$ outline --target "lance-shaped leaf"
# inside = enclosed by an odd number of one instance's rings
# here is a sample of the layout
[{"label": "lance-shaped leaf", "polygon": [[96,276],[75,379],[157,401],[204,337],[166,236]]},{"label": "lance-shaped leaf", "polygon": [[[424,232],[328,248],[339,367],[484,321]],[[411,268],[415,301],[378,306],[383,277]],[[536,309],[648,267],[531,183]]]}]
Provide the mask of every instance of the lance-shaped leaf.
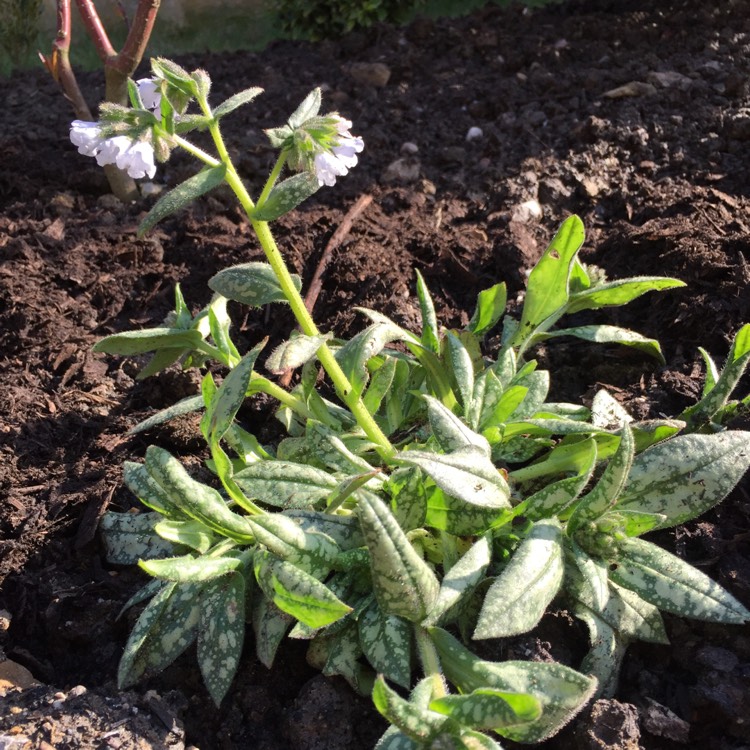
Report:
[{"label": "lance-shaped leaf", "polygon": [[374,494],[368,493],[359,498],[357,513],[370,555],[371,571],[374,591],[381,609],[385,613],[402,617],[412,622],[421,622],[434,604],[439,590],[439,583],[433,571],[415,550],[387,506]]},{"label": "lance-shaped leaf", "polygon": [[452,608],[469,598],[483,579],[491,561],[491,547],[489,537],[485,535],[479,538],[469,549],[443,577],[437,599],[432,609],[425,620],[424,625],[434,625],[440,623]]},{"label": "lance-shaped leaf", "polygon": [[150,417],[140,422],[127,432],[131,435],[142,432],[169,421],[174,418],[202,409],[204,405],[203,395],[199,394],[182,399],[171,406],[161,410]]},{"label": "lance-shaped leaf", "polygon": [[147,674],[157,673],[173,662],[195,640],[201,609],[201,592],[204,584],[179,584],[173,583],[163,588],[152,600],[139,617],[129,637],[118,668],[118,686],[122,689],[130,686]]},{"label": "lance-shaped leaf", "polygon": [[475,447],[470,447],[448,454],[440,454],[423,451],[408,451],[399,453],[397,457],[401,462],[417,466],[429,476],[446,494],[472,505],[498,509],[510,508],[508,484],[483,450]]},{"label": "lance-shaped leaf", "polygon": [[446,631],[439,628],[429,628],[430,635],[438,651],[446,677],[464,694],[483,688],[533,695],[542,706],[542,714],[537,720],[512,728],[498,729],[498,733],[515,741],[525,743],[540,742],[554,735],[580,711],[596,690],[597,680],[558,663],[511,661],[499,663],[481,660]]},{"label": "lance-shaped leaf", "polygon": [[663,610],[685,617],[709,621],[742,624],[750,619],[750,612],[722,587],[685,561],[655,545],[640,539],[633,538],[621,541],[617,560],[610,565],[610,578],[618,584],[635,592],[648,602]]},{"label": "lance-shaped leaf", "polygon": [[253,220],[267,222],[273,221],[292,210],[316,192],[321,187],[317,177],[314,173],[303,171],[292,176],[276,184],[272,189],[266,201],[257,207],[252,213]]},{"label": "lance-shaped leaf", "polygon": [[[374,674],[370,668],[360,662],[362,652],[359,642],[356,622],[347,622],[342,630],[329,638],[322,638],[328,642],[325,646],[325,662],[321,668],[322,673],[326,676],[340,675],[346,679],[350,686],[361,695],[367,695],[371,693],[374,682]],[[310,653],[320,637],[314,640],[308,653],[310,659]]]},{"label": "lance-shaped leaf", "polygon": [[327,575],[340,551],[338,544],[326,534],[313,530],[306,531],[292,519],[280,514],[259,515],[249,519],[257,541],[266,546],[275,556],[294,564],[316,578],[321,579]]},{"label": "lance-shaped leaf", "polygon": [[477,304],[467,329],[479,338],[483,337],[486,333],[494,327],[503,315],[507,301],[507,288],[505,283],[501,283],[480,292],[477,299]]},{"label": "lance-shaped leaf", "polygon": [[254,365],[258,355],[265,344],[265,340],[249,351],[235,367],[228,374],[212,400],[206,414],[206,423],[209,442],[218,441],[223,437],[232,424],[236,415],[244,400],[253,371]]},{"label": "lance-shaped leaf", "polygon": [[364,540],[359,523],[354,516],[335,515],[306,509],[291,509],[283,511],[283,515],[293,520],[306,532],[316,532],[324,534],[334,540],[343,551],[359,548],[364,545]]},{"label": "lance-shaped leaf", "polygon": [[322,101],[322,96],[321,89],[317,87],[308,94],[295,111],[288,119],[288,123],[291,128],[295,129],[301,126],[308,120],[318,115]]},{"label": "lance-shaped leaf", "polygon": [[154,529],[159,536],[174,544],[186,546],[202,554],[208,551],[217,539],[208,527],[196,520],[191,519],[185,521],[165,520],[156,524]]},{"label": "lance-shaped leaf", "polygon": [[214,109],[212,114],[215,120],[218,120],[241,106],[252,101],[256,97],[263,92],[263,88],[251,87],[231,96]]},{"label": "lance-shaped leaf", "polygon": [[417,284],[417,295],[420,307],[422,323],[422,331],[421,342],[423,347],[437,354],[440,352],[440,340],[439,329],[433,301],[423,277],[419,270],[416,270]]},{"label": "lance-shaped leaf", "polygon": [[284,508],[300,508],[311,507],[330,495],[338,485],[338,480],[327,472],[309,465],[286,461],[273,460],[271,461],[259,461],[241,470],[234,475],[235,483],[251,498],[255,498],[268,505]]},{"label": "lance-shaped leaf", "polygon": [[626,424],[621,429],[620,443],[616,452],[610,459],[600,478],[589,493],[579,500],[568,522],[567,532],[572,537],[581,526],[600,517],[616,503],[624,487],[633,462],[635,447],[634,437],[631,428]]},{"label": "lance-shaped leaf", "polygon": [[475,639],[497,638],[525,633],[537,625],[548,605],[557,593],[563,576],[562,530],[559,521],[550,519],[536,522],[527,537],[523,540],[500,575],[492,584],[485,597],[474,634]]},{"label": "lance-shaped leaf", "polygon": [[252,623],[255,637],[256,653],[259,661],[270,670],[273,664],[277,650],[286,633],[294,622],[295,618],[279,609],[275,604],[264,596],[254,596],[252,610]]},{"label": "lance-shaped leaf", "polygon": [[583,243],[585,236],[583,225],[579,217],[571,216],[562,225],[542,257],[530,273],[520,324],[510,343],[513,347],[522,344],[538,331],[543,331],[550,327],[562,314],[569,299],[569,278],[576,255]]},{"label": "lance-shaped leaf", "polygon": [[218,706],[226,694],[237,670],[244,640],[245,630],[245,579],[241,573],[235,572],[213,582],[203,590],[198,628],[197,649],[197,658],[204,682],[214,703]]},{"label": "lance-shaped leaf", "polygon": [[117,565],[134,565],[141,559],[147,559],[163,557],[174,553],[173,545],[157,535],[153,527],[161,517],[158,513],[147,513],[133,514],[108,511],[102,516],[99,525],[107,561]]},{"label": "lance-shaped leaf", "polygon": [[205,194],[222,183],[226,174],[226,167],[223,163],[216,166],[207,168],[188,179],[159,199],[140,224],[138,231],[139,236],[143,235],[164,218],[180,210],[199,197]]},{"label": "lance-shaped leaf", "polygon": [[588,626],[591,647],[581,663],[581,669],[596,678],[598,682],[596,697],[610,697],[615,694],[618,685],[619,675],[623,659],[625,655],[629,641],[614,629],[602,618],[598,612],[593,611],[578,603],[574,610],[574,614]]},{"label": "lance-shaped leaf", "polygon": [[533,339],[534,343],[565,336],[570,336],[594,343],[616,343],[637,349],[654,358],[661,364],[665,363],[660,344],[657,340],[648,338],[634,331],[610,325],[588,325],[534,334]]},{"label": "lance-shaped leaf", "polygon": [[607,605],[610,597],[610,584],[606,566],[599,561],[592,558],[571,538],[566,538],[566,549],[568,560],[572,562],[575,567],[568,565],[567,575],[574,581],[568,584],[568,588],[572,588],[580,600],[592,609],[598,612],[603,611]]},{"label": "lance-shaped leaf", "polygon": [[599,309],[604,307],[624,305],[650,291],[660,291],[675,288],[684,287],[685,283],[676,279],[665,277],[632,277],[627,279],[607,281],[571,295],[567,312],[572,313],[588,309]]},{"label": "lance-shaped leaf", "polygon": [[430,710],[449,716],[460,724],[474,728],[499,730],[505,728],[526,724],[539,718],[542,713],[541,703],[533,695],[502,691],[489,688],[480,688],[466,695],[448,695],[431,701]]},{"label": "lance-shaped leaf", "polygon": [[474,369],[471,355],[460,338],[452,333],[448,332],[445,339],[446,347],[446,356],[460,395],[464,413],[468,413],[472,407],[474,380]]},{"label": "lance-shaped leaf", "polygon": [[432,396],[424,395],[423,398],[427,401],[428,417],[432,431],[441,448],[447,453],[474,446],[489,456],[491,452],[490,446],[486,438],[470,429],[464,422],[441,402]]},{"label": "lance-shaped leaf", "polygon": [[297,334],[277,347],[266,360],[266,367],[270,372],[278,374],[290,369],[296,369],[314,358],[316,353],[325,342],[331,338],[331,334],[322,334],[315,336],[309,336],[301,334]]},{"label": "lance-shaped leaf", "polygon": [[139,562],[139,566],[150,575],[161,579],[175,581],[179,583],[198,582],[206,581],[223,576],[230,572],[237,570],[243,566],[241,559],[234,557],[196,557],[189,555],[179,557],[156,560],[143,560]]},{"label": "lance-shaped leaf", "polygon": [[123,479],[126,485],[144,505],[168,518],[178,520],[186,517],[169,498],[168,494],[156,481],[152,479],[145,466],[134,462],[125,462],[123,469]]},{"label": "lance-shaped leaf", "polygon": [[[284,294],[273,270],[269,264],[262,262],[250,262],[225,268],[210,279],[208,284],[211,289],[226,298],[254,307],[258,307],[274,302],[287,302]],[[299,292],[302,284],[298,275],[292,274],[293,283]]]},{"label": "lance-shaped leaf", "polygon": [[352,608],[342,602],[322,583],[312,576],[291,563],[278,559],[269,552],[259,551],[254,556],[254,563],[256,578],[264,594],[280,609],[312,628],[323,627],[332,623],[349,613]]},{"label": "lance-shaped leaf", "polygon": [[[692,425],[702,425],[710,421],[727,402],[729,398],[744,372],[750,359],[750,324],[746,324],[738,332],[734,339],[728,356],[723,369],[714,384],[705,394],[699,402],[685,411],[682,417]],[[707,376],[707,383],[715,376],[708,371]]]},{"label": "lance-shaped leaf", "polygon": [[390,393],[394,380],[398,364],[398,358],[387,355],[382,355],[383,363],[372,375],[367,389],[362,398],[363,403],[371,414],[375,414],[380,407],[383,400]]},{"label": "lance-shaped leaf", "polygon": [[401,618],[383,613],[376,600],[372,600],[368,608],[363,611],[357,620],[360,644],[364,655],[377,672],[382,674],[388,679],[406,688],[411,684],[412,638],[412,625]]},{"label": "lance-shaped leaf", "polygon": [[172,503],[188,516],[202,522],[206,526],[222,535],[243,543],[254,541],[252,531],[246,519],[230,511],[218,491],[192,479],[180,462],[163,449],[156,446],[150,446],[146,453],[146,467],[150,475],[167,493]]},{"label": "lance-shaped leaf", "polygon": [[683,523],[702,514],[724,498],[740,480],[750,464],[750,433],[737,431],[727,431],[710,435],[681,435],[653,446],[635,458],[626,483],[616,506],[616,510],[631,510],[664,515],[667,519],[656,528],[663,528]]},{"label": "lance-shaped leaf", "polygon": [[94,344],[93,351],[125,356],[132,356],[162,349],[193,350],[199,347],[203,342],[203,336],[198,330],[194,329],[183,330],[164,327],[125,332],[108,336]]},{"label": "lance-shaped leaf", "polygon": [[[366,365],[368,360],[381,352],[385,345],[393,341],[404,339],[404,331],[398,326],[389,322],[378,322],[368,327],[348,341],[337,353],[336,357],[356,393],[361,394],[368,379]],[[406,336],[411,339],[411,335]]]},{"label": "lance-shaped leaf", "polygon": [[602,388],[597,391],[592,401],[590,422],[599,428],[609,430],[619,430],[623,425],[632,423],[633,419],[624,407],[605,389]]},{"label": "lance-shaped leaf", "polygon": [[[506,421],[512,414],[514,421],[535,416],[542,409],[550,389],[550,376],[547,370],[536,370],[522,377],[514,378],[512,391],[515,387],[522,387],[526,389],[526,393],[522,401],[507,417],[503,414],[502,421]],[[494,415],[498,414],[497,408]]]},{"label": "lance-shaped leaf", "polygon": [[509,508],[473,504],[469,504],[465,500],[448,495],[439,488],[432,488],[427,494],[427,505],[424,524],[432,528],[447,532],[456,536],[471,536],[483,533],[510,520],[514,514]]}]

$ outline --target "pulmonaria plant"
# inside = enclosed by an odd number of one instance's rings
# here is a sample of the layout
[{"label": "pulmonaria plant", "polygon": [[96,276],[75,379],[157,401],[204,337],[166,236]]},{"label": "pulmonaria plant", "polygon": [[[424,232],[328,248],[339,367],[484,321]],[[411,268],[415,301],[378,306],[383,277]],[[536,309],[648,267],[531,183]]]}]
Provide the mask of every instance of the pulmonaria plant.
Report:
[{"label": "pulmonaria plant", "polygon": [[[360,309],[369,324],[349,341],[319,329],[300,297],[301,279],[289,271],[269,229],[272,222],[355,165],[364,144],[338,114],[320,116],[320,91],[313,91],[282,127],[267,132],[280,155],[257,200],[252,199],[229,157],[219,127],[221,118],[261,93],[249,88],[212,109],[207,100],[211,81],[203,70],[188,73],[169,61],[154,60],[153,91],[131,84],[132,109],[106,109],[93,139],[102,154],[110,137],[152,144],[158,161],[182,147],[203,163],[203,169],[156,202],[141,226],[142,232],[223,182],[231,187],[246,212],[266,259],[220,270],[209,282],[215,297],[194,316],[177,288],[174,311],[159,328],[113,334],[98,343],[97,351],[130,356],[151,353],[140,378],[175,364],[205,368],[200,391],[135,426],[136,433],[191,411],[202,411],[200,429],[209,451],[214,482],[200,483],[164,448],[149,446],[143,463],[127,462],[123,479],[149,512],[105,515],[100,527],[112,563],[137,563],[153,578],[126,606],[143,605],[120,662],[119,683],[124,687],[165,667],[194,642],[207,690],[218,705],[237,671],[250,624],[257,658],[270,667],[284,637],[309,641],[307,660],[328,675],[339,674],[372,700],[391,725],[378,748],[498,748],[502,737],[531,744],[552,736],[595,695],[612,694],[626,646],[634,639],[668,642],[660,611],[717,622],[745,623],[750,611],[704,574],[642,536],[693,519],[726,497],[750,465],[750,437],[723,425],[750,407],[750,398],[730,399],[750,356],[750,324],[740,329],[722,371],[704,351],[708,374],[701,401],[674,419],[636,421],[603,389],[589,406],[549,401],[550,377],[530,355],[537,344],[564,336],[631,347],[663,363],[659,342],[613,325],[558,326],[566,314],[625,304],[645,293],[682,287],[678,280],[653,276],[613,280],[577,259],[585,234],[577,216],[567,219],[530,275],[520,319],[508,316],[503,282],[481,292],[473,316],[461,331],[441,328],[428,288],[417,274],[422,331],[410,332],[377,311]],[[592,648],[581,665],[481,659],[472,650],[472,641],[511,637],[534,629],[554,600],[564,603],[590,628]],[[257,307],[277,303],[290,305],[300,328],[261,361],[264,340],[243,355],[232,340],[227,300]],[[276,445],[262,445],[237,417],[244,400],[262,392],[274,398],[288,435]],[[217,151],[214,157],[184,137],[196,128],[208,130]],[[300,371],[295,387],[283,388],[272,376],[290,370]],[[500,346],[490,355],[484,338],[500,325]],[[319,391],[320,368],[327,374],[332,389]]]}]

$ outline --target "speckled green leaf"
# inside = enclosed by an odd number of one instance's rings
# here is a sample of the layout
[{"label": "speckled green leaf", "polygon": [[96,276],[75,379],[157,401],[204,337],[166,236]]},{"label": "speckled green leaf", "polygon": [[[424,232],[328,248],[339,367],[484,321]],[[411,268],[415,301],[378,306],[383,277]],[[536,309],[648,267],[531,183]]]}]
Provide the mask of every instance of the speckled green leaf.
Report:
[{"label": "speckled green leaf", "polygon": [[347,341],[336,354],[337,359],[352,386],[355,393],[361,394],[369,378],[366,366],[368,360],[382,351],[386,344],[404,338],[404,331],[398,326],[389,322],[373,323],[364,330]]},{"label": "speckled green leaf", "polygon": [[226,173],[226,165],[222,163],[213,167],[207,167],[197,174],[189,178],[160,198],[141,222],[138,229],[138,235],[142,236],[164,218],[180,210],[199,197],[205,194],[222,183]]},{"label": "speckled green leaf", "polygon": [[400,527],[407,532],[422,526],[426,517],[427,503],[427,496],[421,471],[415,467],[400,467],[391,473],[386,488],[391,496],[391,509]]},{"label": "speckled green leaf", "polygon": [[[588,606],[597,611],[602,611],[607,605],[610,595],[610,587],[608,573],[606,566],[588,555],[572,538],[567,538],[566,543],[566,552],[569,560],[575,567],[575,571],[568,567],[568,575],[572,575],[575,582],[574,590],[578,593],[578,598],[585,602]],[[582,580],[578,581],[579,576]]]},{"label": "speckled green leaf", "polygon": [[381,673],[388,679],[406,688],[410,686],[411,678],[412,644],[412,625],[401,618],[383,613],[378,605],[377,601],[373,600],[370,605],[358,618],[359,641],[364,655],[377,672]]},{"label": "speckled green leaf", "polygon": [[617,504],[617,509],[664,514],[667,519],[659,528],[677,525],[700,515],[724,498],[741,479],[750,464],[750,432],[727,431],[718,434],[706,435],[699,434],[681,435],[651,447],[635,459],[623,491]]},{"label": "speckled green leaf", "polygon": [[445,336],[446,350],[445,354],[447,358],[460,395],[460,399],[465,413],[469,412],[473,399],[474,370],[471,355],[459,337],[449,332]]},{"label": "speckled green leaf", "polygon": [[530,273],[520,323],[510,345],[516,346],[526,341],[538,330],[546,330],[559,318],[569,300],[569,278],[574,261],[585,237],[583,224],[579,217],[571,216],[563,223],[544,254]]},{"label": "speckled green leaf", "polygon": [[489,456],[491,451],[489,444],[486,438],[470,429],[461,419],[436,398],[424,394],[424,398],[427,403],[428,417],[432,431],[441,448],[447,453],[474,446]]},{"label": "speckled green leaf", "polygon": [[203,341],[203,337],[199,331],[194,329],[183,330],[163,327],[119,333],[108,336],[97,342],[92,351],[124,356],[131,356],[163,349],[193,350],[201,345]]},{"label": "speckled green leaf", "polygon": [[294,112],[288,119],[288,125],[294,129],[298,128],[308,120],[318,115],[321,106],[322,98],[321,89],[316,87],[307,95]]},{"label": "speckled green leaf", "polygon": [[204,408],[204,401],[202,395],[199,394],[182,399],[171,406],[161,410],[150,417],[140,422],[128,431],[128,434],[136,434],[147,430],[171,420],[172,419]]},{"label": "speckled green leaf", "polygon": [[509,692],[488,688],[482,688],[465,695],[448,695],[431,701],[430,710],[449,716],[460,724],[478,729],[499,729],[528,723],[539,718],[542,712],[542,707],[539,701],[531,695]]},{"label": "speckled green leaf", "polygon": [[440,353],[440,336],[438,324],[433,301],[428,288],[421,273],[415,269],[417,280],[416,288],[421,314],[422,330],[421,343],[427,349],[435,353]]},{"label": "speckled green leaf", "polygon": [[[214,291],[229,299],[254,307],[259,307],[272,302],[286,302],[286,299],[271,266],[263,262],[250,262],[225,268],[210,279],[208,285]],[[292,273],[292,279],[297,290],[301,289],[301,280],[298,275]]]},{"label": "speckled green leaf", "polygon": [[685,286],[684,282],[672,278],[662,277],[631,277],[626,279],[609,281],[596,285],[578,293],[571,295],[568,307],[568,313],[576,312],[589,309],[599,309],[603,307],[623,305],[650,291],[658,291]]},{"label": "speckled green leaf", "polygon": [[252,212],[252,218],[257,221],[270,222],[275,220],[292,210],[319,190],[321,186],[316,175],[310,172],[303,171],[277,183],[272,189],[266,201]]},{"label": "speckled green leaf", "polygon": [[610,564],[610,578],[616,583],[635,592],[644,599],[660,609],[685,617],[709,621],[741,624],[750,619],[750,612],[723,588],[688,563],[654,544],[633,538],[621,541],[617,562]]},{"label": "speckled green leaf", "polygon": [[218,491],[192,479],[180,462],[163,449],[156,446],[150,446],[146,453],[146,466],[151,476],[167,493],[171,501],[186,515],[199,521],[218,533],[240,542],[251,542],[254,537],[246,519],[230,511]]},{"label": "speckled green leaf", "polygon": [[615,505],[626,482],[633,463],[635,446],[633,433],[626,423],[621,429],[620,443],[616,452],[610,459],[600,477],[592,489],[578,501],[571,515],[567,525],[568,534],[572,536],[583,525],[600,517]]},{"label": "speckled green leaf", "polygon": [[173,545],[155,532],[154,527],[162,517],[159,513],[117,513],[109,510],[100,518],[99,527],[107,561],[117,565],[135,565],[141,559],[150,559],[168,556],[174,553]]},{"label": "speckled green leaf", "polygon": [[267,547],[274,555],[297,566],[314,577],[320,579],[324,578],[330,571],[334,561],[340,552],[338,544],[326,534],[315,530],[305,530],[291,518],[278,514],[258,515],[249,520],[257,541]]},{"label": "speckled green leaf", "polygon": [[370,554],[373,589],[383,612],[402,617],[413,622],[420,622],[434,605],[439,589],[439,584],[435,574],[413,547],[387,506],[376,496],[370,494],[359,499],[357,513]]},{"label": "speckled green leaf", "polygon": [[543,705],[541,718],[520,727],[498,730],[499,734],[518,742],[527,743],[539,742],[554,735],[582,709],[596,689],[597,680],[560,664],[550,663],[514,661],[502,662],[482,661],[446,631],[439,628],[429,628],[429,632],[437,648],[446,677],[465,694],[481,688],[491,688],[499,690],[533,695]]},{"label": "speckled green leaf", "polygon": [[365,406],[371,414],[375,414],[390,391],[392,387],[396,373],[398,359],[388,355],[382,355],[383,364],[376,370],[372,374],[367,388],[362,397],[363,402]]},{"label": "speckled green leaf", "polygon": [[289,369],[296,369],[314,358],[318,350],[325,342],[331,338],[330,334],[311,336],[297,334],[275,348],[266,361],[265,366],[269,372],[279,374]]},{"label": "speckled green leaf", "polygon": [[440,454],[421,451],[408,451],[399,453],[396,457],[399,461],[417,466],[423,471],[447,494],[463,501],[470,505],[497,509],[510,508],[510,491],[506,481],[483,450],[474,446],[447,454]]},{"label": "speckled green leaf", "polygon": [[321,502],[337,488],[338,480],[327,472],[309,465],[277,460],[256,462],[236,473],[234,479],[238,485],[249,497],[275,507],[286,508],[309,508]]},{"label": "speckled green leaf", "polygon": [[278,607],[310,627],[314,628],[323,627],[341,618],[351,611],[350,607],[339,600],[325,585],[309,574],[292,564],[277,558],[267,552],[257,552],[254,557],[254,565],[257,580],[264,594]]},{"label": "speckled green leaf", "polygon": [[326,661],[321,671],[324,675],[329,676],[339,675],[346,679],[350,686],[361,695],[368,695],[372,690],[374,682],[374,672],[359,661],[362,652],[359,641],[356,623],[350,622],[342,630],[332,637],[328,647]]},{"label": "speckled green leaf", "polygon": [[534,338],[534,343],[560,337],[569,336],[595,343],[615,343],[635,348],[656,359],[661,364],[665,363],[660,344],[657,340],[648,338],[634,331],[610,325],[588,325],[536,334]]},{"label": "speckled green leaf", "polygon": [[512,416],[514,421],[533,417],[542,409],[550,388],[550,373],[545,370],[535,370],[523,376],[515,378],[512,384],[513,388],[522,387],[528,389],[521,403],[510,412],[504,411],[498,413],[498,408],[493,418],[500,418],[504,423]]},{"label": "speckled green leaf", "polygon": [[198,628],[197,651],[197,659],[204,682],[214,703],[218,706],[226,694],[237,670],[244,640],[245,630],[245,579],[239,572],[229,574],[207,586],[203,593],[201,610]]},{"label": "speckled green leaf", "polygon": [[583,605],[577,604],[574,610],[575,615],[587,625],[591,647],[581,663],[581,670],[595,677],[598,682],[596,697],[610,697],[614,695],[618,686],[620,668],[628,646],[628,640],[624,638],[606,622],[601,618],[600,613],[590,610]]},{"label": "speckled green leaf", "polygon": [[481,536],[468,550],[448,571],[443,577],[436,602],[424,622],[425,625],[434,625],[440,623],[446,614],[459,603],[469,597],[483,579],[491,561],[491,550],[490,539],[486,536]]},{"label": "speckled green leaf", "polygon": [[[332,470],[352,475],[372,472],[376,469],[364,459],[348,448],[344,440],[329,427],[319,422],[308,419],[306,433],[307,439],[312,447],[315,458]],[[379,485],[381,481],[373,481],[370,486],[375,487]]]},{"label": "speckled green leaf", "polygon": [[417,742],[404,734],[394,726],[390,726],[381,737],[375,746],[375,750],[420,750],[425,746],[421,743]]},{"label": "speckled green leaf", "polygon": [[467,503],[465,500],[448,495],[439,488],[431,488],[427,496],[427,507],[424,523],[428,527],[449,533],[456,536],[471,536],[483,533],[492,527],[498,526],[513,517],[513,512],[504,506],[500,508]]},{"label": "speckled green leaf", "polygon": [[620,430],[623,425],[632,422],[632,418],[622,405],[605,389],[602,388],[597,391],[592,401],[590,422],[599,428],[609,430]]},{"label": "speckled green leaf", "polygon": [[499,638],[524,633],[532,629],[541,619],[547,606],[555,596],[562,581],[564,567],[561,541],[562,537],[561,526],[557,520],[543,520],[535,523],[527,537],[523,540],[500,575],[493,583],[486,594],[474,635],[475,639]]},{"label": "speckled green leaf", "polygon": [[122,689],[133,684],[145,675],[158,673],[175,660],[195,640],[201,607],[201,592],[204,584],[177,583],[164,587],[142,612],[129,637],[118,670],[118,686]]},{"label": "speckled green leaf", "polygon": [[139,562],[139,567],[152,576],[163,579],[182,583],[207,581],[224,575],[242,567],[242,561],[235,557],[194,557],[190,555],[156,560],[143,560]]},{"label": "speckled green leaf", "polygon": [[253,596],[252,617],[252,622],[255,638],[256,654],[260,662],[269,669],[272,667],[279,645],[294,622],[295,618],[281,610],[263,595]]},{"label": "speckled green leaf", "polygon": [[477,305],[468,326],[468,330],[478,337],[482,337],[497,324],[504,313],[507,300],[507,289],[505,283],[501,283],[480,292],[477,299]]},{"label": "speckled green leaf", "polygon": [[219,441],[231,426],[238,411],[244,401],[256,359],[264,345],[265,340],[248,352],[241,360],[229,373],[221,385],[207,410],[207,430],[209,437],[209,441]]},{"label": "speckled green leaf", "polygon": [[291,509],[283,511],[283,515],[292,519],[306,532],[319,532],[333,539],[343,551],[359,548],[364,545],[364,539],[362,535],[360,525],[355,516],[336,515],[305,509]]}]

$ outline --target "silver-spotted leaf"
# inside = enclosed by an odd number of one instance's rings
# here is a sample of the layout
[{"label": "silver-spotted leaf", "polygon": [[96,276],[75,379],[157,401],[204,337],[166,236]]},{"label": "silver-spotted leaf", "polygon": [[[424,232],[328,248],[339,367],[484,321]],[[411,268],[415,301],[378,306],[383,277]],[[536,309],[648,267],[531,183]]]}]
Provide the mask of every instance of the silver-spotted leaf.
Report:
[{"label": "silver-spotted leaf", "polygon": [[364,655],[377,672],[382,674],[388,679],[406,688],[410,686],[411,681],[412,651],[412,625],[400,617],[384,614],[374,599],[358,618],[359,641]]},{"label": "silver-spotted leaf", "polygon": [[[286,298],[272,268],[268,263],[260,262],[250,262],[225,268],[210,279],[208,284],[211,289],[226,298],[254,307],[259,307],[272,302],[286,302]],[[301,280],[296,274],[292,274],[292,279],[298,292],[302,285]]]},{"label": "silver-spotted leaf", "polygon": [[234,474],[234,480],[249,497],[275,507],[285,508],[309,508],[321,502],[333,492],[338,485],[338,480],[327,472],[309,465],[286,461],[275,460],[256,462]]}]

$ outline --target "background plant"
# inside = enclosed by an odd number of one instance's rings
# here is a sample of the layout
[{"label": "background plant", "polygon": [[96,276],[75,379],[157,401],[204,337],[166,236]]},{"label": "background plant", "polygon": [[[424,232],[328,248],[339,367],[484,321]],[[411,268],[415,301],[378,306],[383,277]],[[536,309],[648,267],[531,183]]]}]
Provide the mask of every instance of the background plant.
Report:
[{"label": "background plant", "polygon": [[[249,88],[212,109],[208,101],[210,81],[205,71],[187,72],[165,60],[153,62],[154,82],[161,94],[160,116],[143,106],[137,85],[130,85],[131,109],[110,109],[103,125],[149,145],[163,161],[176,146],[188,150],[206,166],[158,202],[143,222],[143,230],[225,181],[245,208],[267,260],[223,269],[209,282],[216,297],[194,317],[177,289],[174,313],[157,329],[118,334],[99,342],[98,350],[125,355],[152,353],[142,377],[180,361],[185,366],[215,365],[203,377],[201,391],[137,426],[138,432],[188,411],[202,410],[201,431],[210,451],[211,486],[194,480],[176,457],[152,445],[143,464],[127,463],[124,480],[151,513],[106,515],[102,525],[112,562],[138,563],[154,578],[127,606],[144,603],[120,664],[119,683],[127,685],[166,666],[194,641],[209,693],[220,702],[238,666],[247,621],[252,624],[257,657],[269,667],[284,636],[309,640],[308,659],[326,674],[342,674],[357,690],[372,694],[376,708],[392,723],[380,747],[498,747],[493,734],[532,743],[552,735],[596,692],[612,692],[626,645],[635,638],[663,642],[666,636],[659,610],[720,622],[744,622],[750,615],[739,602],[700,572],[641,536],[691,519],[718,503],[748,467],[748,435],[723,427],[746,403],[730,399],[750,352],[747,326],[740,331],[722,371],[707,357],[709,374],[701,402],[676,419],[635,421],[603,390],[589,407],[548,401],[550,377],[530,356],[536,344],[563,336],[632,346],[662,362],[658,341],[609,325],[558,326],[567,314],[628,303],[645,293],[681,286],[675,279],[652,277],[610,280],[577,259],[585,235],[578,217],[567,219],[531,273],[520,319],[508,316],[503,283],[481,292],[472,318],[464,330],[443,330],[425,282],[416,278],[423,327],[414,334],[376,311],[362,310],[370,325],[348,341],[320,331],[301,303],[300,280],[288,272],[268,225],[321,187],[320,157],[351,159],[360,145],[338,114],[320,116],[320,92],[314,90],[281,128],[267,132],[280,157],[257,201],[250,197],[226,152],[219,120],[261,93]],[[592,648],[579,672],[564,665],[483,661],[461,642],[517,635],[534,627],[557,596],[564,597],[590,628]],[[258,372],[265,341],[242,355],[232,341],[227,299],[254,306],[289,303],[302,330],[274,349],[263,365],[269,374],[299,369],[299,382],[289,391]],[[275,398],[289,438],[264,447],[236,418],[245,399],[261,391]],[[217,156],[195,147],[185,136],[199,127],[210,132]],[[500,347],[490,354],[483,339],[500,325]],[[318,388],[319,365],[328,373],[330,388]],[[212,376],[217,364],[229,371],[219,385]],[[412,682],[416,661],[424,678]],[[281,179],[288,164],[300,171]]]},{"label": "background plant", "polygon": [[28,57],[30,51],[34,49],[39,33],[39,21],[42,10],[42,0],[0,0],[0,16],[3,20],[0,30],[0,49],[6,60],[13,64]]}]

